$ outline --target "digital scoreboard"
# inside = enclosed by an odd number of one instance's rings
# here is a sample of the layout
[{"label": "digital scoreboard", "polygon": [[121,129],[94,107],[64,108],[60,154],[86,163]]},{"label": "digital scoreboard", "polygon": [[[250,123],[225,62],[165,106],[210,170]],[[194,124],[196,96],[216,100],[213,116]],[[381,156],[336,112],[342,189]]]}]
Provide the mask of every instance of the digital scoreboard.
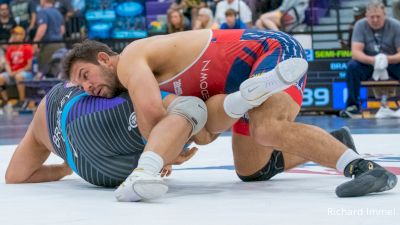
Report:
[{"label": "digital scoreboard", "polygon": [[[351,51],[339,49],[337,50],[320,50],[306,49],[306,58],[309,64],[307,83],[303,96],[303,101],[302,110],[329,111],[336,111],[345,108],[345,103],[347,99],[347,90],[345,78],[346,76],[347,63],[351,58]],[[360,94],[361,98],[366,98],[367,94],[366,88],[362,88]]]}]

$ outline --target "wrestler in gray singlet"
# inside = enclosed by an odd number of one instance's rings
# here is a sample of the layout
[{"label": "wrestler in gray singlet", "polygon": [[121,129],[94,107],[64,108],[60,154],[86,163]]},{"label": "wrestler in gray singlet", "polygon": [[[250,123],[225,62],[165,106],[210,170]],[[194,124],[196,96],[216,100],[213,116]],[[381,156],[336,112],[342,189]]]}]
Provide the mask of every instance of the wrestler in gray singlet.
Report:
[{"label": "wrestler in gray singlet", "polygon": [[117,186],[124,181],[137,165],[138,160],[144,148],[144,142],[138,129],[132,103],[127,92],[110,99],[89,96],[83,91],[75,87],[67,87],[65,83],[60,83],[51,89],[47,95],[46,104],[46,112],[48,128],[51,142],[57,155],[64,159],[75,172],[86,181],[95,185],[110,187]]}]

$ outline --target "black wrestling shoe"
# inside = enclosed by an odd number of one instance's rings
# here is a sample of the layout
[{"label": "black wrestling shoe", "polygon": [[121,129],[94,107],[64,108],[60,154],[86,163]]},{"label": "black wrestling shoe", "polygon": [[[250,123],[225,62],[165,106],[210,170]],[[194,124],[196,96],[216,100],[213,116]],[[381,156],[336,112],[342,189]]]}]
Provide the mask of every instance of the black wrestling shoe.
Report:
[{"label": "black wrestling shoe", "polygon": [[344,171],[344,175],[347,177],[355,177],[350,181],[346,182],[340,185],[336,189],[336,195],[339,197],[356,197],[365,195],[370,193],[386,191],[392,189],[396,186],[397,182],[397,176],[387,170],[379,165],[371,161],[362,159],[357,159],[347,165]]},{"label": "black wrestling shoe", "polygon": [[357,151],[349,128],[345,126],[337,130],[331,131],[330,134],[342,143],[352,150],[358,154],[358,151]]}]

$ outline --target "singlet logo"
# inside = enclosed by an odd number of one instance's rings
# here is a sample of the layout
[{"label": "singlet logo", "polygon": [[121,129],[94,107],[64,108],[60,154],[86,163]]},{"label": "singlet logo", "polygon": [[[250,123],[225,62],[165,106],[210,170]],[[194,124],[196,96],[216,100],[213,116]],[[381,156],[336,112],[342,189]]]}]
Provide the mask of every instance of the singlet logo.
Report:
[{"label": "singlet logo", "polygon": [[200,88],[201,94],[203,99],[207,99],[211,96],[210,95],[208,88],[208,80],[207,82],[208,76],[208,64],[209,64],[211,60],[204,60],[202,63],[203,66],[202,67],[200,74]]},{"label": "singlet logo", "polygon": [[137,124],[136,115],[134,111],[130,116],[129,118],[128,125],[128,130],[131,131],[136,128],[137,128],[138,125]]},{"label": "singlet logo", "polygon": [[173,82],[174,90],[176,95],[182,95],[183,91],[182,93],[182,84],[181,79],[178,80]]},{"label": "singlet logo", "polygon": [[61,131],[61,116],[63,107],[66,102],[71,97],[72,93],[72,91],[69,92],[69,93],[64,96],[61,100],[59,105],[57,109],[56,116],[56,126],[53,132],[53,138],[52,136],[53,143],[57,146],[58,150],[61,146],[61,141],[65,141],[62,136]]}]

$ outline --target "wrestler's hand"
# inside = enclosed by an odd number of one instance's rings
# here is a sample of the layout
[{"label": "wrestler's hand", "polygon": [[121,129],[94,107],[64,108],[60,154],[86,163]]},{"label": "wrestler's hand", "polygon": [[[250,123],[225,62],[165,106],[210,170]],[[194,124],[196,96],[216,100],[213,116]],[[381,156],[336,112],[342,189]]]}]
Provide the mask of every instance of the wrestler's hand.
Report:
[{"label": "wrestler's hand", "polygon": [[172,165],[167,165],[163,167],[160,173],[161,177],[165,177],[164,176],[168,177],[172,172]]},{"label": "wrestler's hand", "polygon": [[184,151],[182,151],[178,157],[174,159],[174,161],[169,165],[180,165],[185,162],[192,158],[196,153],[198,150],[198,148],[196,147],[191,147],[193,148],[188,148]]},{"label": "wrestler's hand", "polygon": [[62,164],[64,171],[65,176],[70,175],[73,173],[72,169],[69,167],[68,163],[64,161],[64,163]]},{"label": "wrestler's hand", "polygon": [[195,155],[198,150],[198,148],[197,147],[193,147],[188,150],[184,151],[183,150],[180,154],[175,160],[168,165],[164,166],[160,172],[161,177],[167,176],[171,175],[172,171],[172,165],[179,165],[187,161]]}]

